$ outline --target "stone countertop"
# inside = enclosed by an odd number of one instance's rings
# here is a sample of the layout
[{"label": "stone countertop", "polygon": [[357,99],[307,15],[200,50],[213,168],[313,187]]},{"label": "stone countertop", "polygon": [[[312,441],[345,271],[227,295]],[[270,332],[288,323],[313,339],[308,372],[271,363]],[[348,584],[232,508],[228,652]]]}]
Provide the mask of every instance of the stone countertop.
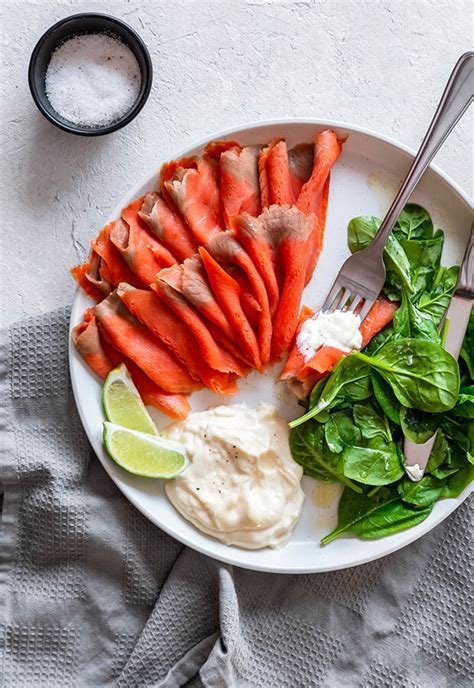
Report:
[{"label": "stone countertop", "polygon": [[[1,204],[2,324],[71,302],[75,287],[66,269],[85,258],[88,243],[127,190],[176,151],[211,133],[255,120],[290,117],[311,117],[341,120],[370,128],[416,148],[427,126],[450,71],[459,55],[470,48],[472,8],[467,0],[448,2],[413,0],[236,1],[171,0],[84,3],[70,0],[2,1],[3,57],[1,66],[2,106]],[[83,10],[108,12],[124,19],[142,35],[152,54],[155,74],[152,92],[146,107],[134,122],[118,133],[106,137],[86,139],[62,133],[42,118],[30,97],[27,81],[28,58],[39,36],[57,19]],[[473,190],[472,107],[436,159],[436,163],[472,196]]]}]

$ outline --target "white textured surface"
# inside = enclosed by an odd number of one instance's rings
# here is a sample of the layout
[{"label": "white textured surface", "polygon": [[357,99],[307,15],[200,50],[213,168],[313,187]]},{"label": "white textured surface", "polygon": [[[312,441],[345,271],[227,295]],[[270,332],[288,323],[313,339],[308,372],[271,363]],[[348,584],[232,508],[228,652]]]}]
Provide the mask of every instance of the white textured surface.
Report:
[{"label": "white textured surface", "polygon": [[[200,137],[247,121],[292,116],[331,118],[362,125],[392,136],[409,145],[417,146],[457,57],[471,46],[472,9],[468,1],[343,0],[271,2],[263,0],[206,2],[202,0],[86,3],[74,1],[0,2],[2,15],[1,106],[2,132],[1,175],[2,323],[71,302],[74,287],[66,269],[86,256],[88,242],[123,195],[163,159]],[[155,70],[153,91],[144,110],[132,124],[113,136],[86,140],[61,132],[45,121],[36,109],[28,91],[27,70],[29,56],[39,36],[57,19],[83,10],[110,12],[131,24],[143,37],[151,52]],[[473,188],[472,140],[472,108],[437,157],[437,163],[472,196]]]}]

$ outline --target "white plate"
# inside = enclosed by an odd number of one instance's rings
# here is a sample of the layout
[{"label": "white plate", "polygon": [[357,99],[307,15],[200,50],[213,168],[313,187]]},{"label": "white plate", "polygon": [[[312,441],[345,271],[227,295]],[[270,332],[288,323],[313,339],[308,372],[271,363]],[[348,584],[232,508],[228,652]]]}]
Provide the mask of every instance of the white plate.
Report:
[{"label": "white plate", "polygon": [[[250,551],[224,545],[197,530],[176,512],[165,496],[162,481],[138,478],[121,470],[105,453],[101,439],[102,429],[101,386],[99,380],[92,374],[71,343],[69,352],[71,377],[77,407],[88,437],[103,466],[126,497],[152,522],[183,543],[214,558],[249,569],[287,573],[324,572],[362,564],[400,549],[429,531],[456,509],[468,495],[469,489],[457,498],[439,501],[428,519],[414,528],[379,540],[368,541],[350,537],[341,538],[324,547],[318,541],[336,525],[337,498],[325,509],[318,505],[314,495],[320,483],[304,477],[306,498],[302,516],[287,546],[279,550]],[[410,150],[387,138],[350,125],[320,120],[288,120],[247,125],[237,130],[222,132],[178,153],[175,157],[198,154],[211,138],[237,138],[241,144],[265,143],[275,136],[284,136],[290,145],[311,140],[316,131],[330,127],[341,135],[350,134],[331,176],[330,198],[324,249],[312,281],[305,291],[303,302],[313,307],[320,304],[347,252],[346,229],[350,218],[363,214],[382,216],[407,170],[413,154]],[[441,226],[447,232],[443,263],[460,262],[472,220],[469,201],[460,188],[437,169],[429,169],[412,198],[429,210],[437,227]],[[191,398],[192,410],[204,410],[211,404],[245,402],[251,407],[262,401],[275,404],[287,419],[295,418],[301,410],[287,393],[285,384],[274,385],[275,369],[262,376],[255,373],[239,383],[240,393],[231,399],[208,392],[195,393]],[[103,224],[117,217],[121,209],[137,196],[155,188],[159,166],[123,199]],[[73,303],[71,327],[79,322],[90,300],[78,289]],[[154,414],[161,427],[169,420]],[[98,217],[98,230],[102,224]]]}]

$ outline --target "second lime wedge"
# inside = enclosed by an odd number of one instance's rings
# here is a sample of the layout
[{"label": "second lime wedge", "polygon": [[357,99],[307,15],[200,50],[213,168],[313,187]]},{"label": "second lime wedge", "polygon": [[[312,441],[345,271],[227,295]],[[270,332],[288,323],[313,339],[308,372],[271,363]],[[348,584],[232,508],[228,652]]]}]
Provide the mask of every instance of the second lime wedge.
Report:
[{"label": "second lime wedge", "polygon": [[157,436],[158,431],[135,386],[125,365],[121,364],[109,373],[104,384],[102,395],[104,409],[108,421],[124,427]]},{"label": "second lime wedge", "polygon": [[153,478],[173,478],[182,472],[189,463],[183,446],[160,437],[122,427],[112,423],[104,422],[104,443],[111,458],[119,465],[126,470],[137,475]]}]

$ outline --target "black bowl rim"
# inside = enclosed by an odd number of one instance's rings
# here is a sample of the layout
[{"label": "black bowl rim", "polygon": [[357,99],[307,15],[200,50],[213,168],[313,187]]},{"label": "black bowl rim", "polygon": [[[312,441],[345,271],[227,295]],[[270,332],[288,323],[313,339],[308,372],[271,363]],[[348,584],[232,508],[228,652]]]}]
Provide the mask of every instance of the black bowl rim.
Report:
[{"label": "black bowl rim", "polygon": [[[114,132],[126,126],[137,116],[144,106],[149,96],[153,80],[153,69],[151,57],[147,47],[140,35],[129,25],[121,19],[104,13],[90,12],[81,12],[61,19],[46,30],[38,40],[31,54],[28,70],[28,81],[31,94],[36,105],[45,118],[57,127],[69,133],[82,136],[100,136]],[[78,127],[73,124],[68,125],[54,117],[43,105],[37,91],[34,75],[34,68],[39,54],[49,35],[68,21],[82,19],[88,17],[93,17],[107,20],[120,26],[134,38],[142,52],[146,65],[146,72],[143,76],[144,86],[143,92],[129,112],[120,119],[108,126],[92,128]]]}]

